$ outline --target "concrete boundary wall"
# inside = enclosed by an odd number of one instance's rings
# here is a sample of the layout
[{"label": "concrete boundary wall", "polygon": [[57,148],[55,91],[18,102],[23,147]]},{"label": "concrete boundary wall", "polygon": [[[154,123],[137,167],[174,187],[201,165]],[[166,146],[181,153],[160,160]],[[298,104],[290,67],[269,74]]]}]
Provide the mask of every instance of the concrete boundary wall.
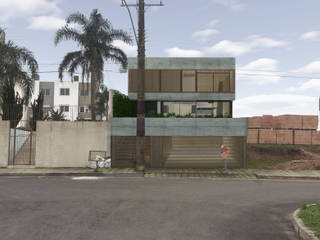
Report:
[{"label": "concrete boundary wall", "polygon": [[[247,137],[247,119],[231,119],[226,118],[222,119],[214,118],[146,118],[145,122],[146,126],[146,136],[240,136]],[[111,121],[111,132],[112,136],[136,136],[136,118],[113,118]]]},{"label": "concrete boundary wall", "polygon": [[9,141],[10,135],[9,137],[10,129],[10,122],[8,121],[4,121],[0,120],[0,167],[6,167],[8,166],[9,152]]},{"label": "concrete boundary wall", "polygon": [[86,167],[89,165],[88,160],[90,150],[103,151],[107,151],[107,155],[110,156],[110,135],[109,122],[37,122],[36,155],[35,163],[37,167],[51,168],[68,167]]}]

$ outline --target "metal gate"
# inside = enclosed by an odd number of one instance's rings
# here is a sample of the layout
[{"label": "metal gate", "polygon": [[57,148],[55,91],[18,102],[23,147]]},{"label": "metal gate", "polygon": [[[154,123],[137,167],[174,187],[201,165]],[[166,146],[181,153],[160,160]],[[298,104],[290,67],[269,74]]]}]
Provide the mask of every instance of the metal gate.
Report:
[{"label": "metal gate", "polygon": [[12,128],[10,129],[9,160],[9,165],[34,165],[35,161],[35,131],[34,133],[31,129],[21,128]]}]

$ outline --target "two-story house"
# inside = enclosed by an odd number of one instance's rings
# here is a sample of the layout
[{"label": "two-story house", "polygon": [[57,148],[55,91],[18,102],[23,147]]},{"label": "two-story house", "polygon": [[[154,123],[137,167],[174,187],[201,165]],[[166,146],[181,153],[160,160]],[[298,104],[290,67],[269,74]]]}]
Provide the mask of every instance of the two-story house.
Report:
[{"label": "two-story house", "polygon": [[[152,167],[218,167],[223,166],[220,150],[222,144],[230,147],[229,162],[229,167],[244,167],[246,162],[246,147],[247,123],[246,119],[238,119],[232,118],[233,104],[236,89],[235,78],[235,58],[146,58],[145,84],[146,118],[146,142],[145,146],[147,166]],[[118,118],[112,120],[111,128],[112,140],[112,162],[115,167],[125,167],[134,166],[135,154],[136,118]],[[131,57],[128,68],[128,96],[133,101],[137,100],[138,79],[137,60]]]}]

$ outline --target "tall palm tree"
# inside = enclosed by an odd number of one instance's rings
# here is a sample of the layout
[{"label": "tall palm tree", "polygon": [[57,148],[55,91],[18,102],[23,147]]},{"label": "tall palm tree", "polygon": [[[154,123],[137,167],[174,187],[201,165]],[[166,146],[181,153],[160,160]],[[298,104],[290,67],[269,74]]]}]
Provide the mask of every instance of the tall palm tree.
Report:
[{"label": "tall palm tree", "polygon": [[[66,25],[58,30],[55,37],[55,45],[59,44],[62,40],[72,40],[76,42],[80,48],[80,50],[67,53],[64,58],[59,67],[59,77],[62,81],[64,71],[68,71],[72,77],[78,67],[82,68],[82,80],[89,80],[91,77],[91,119],[96,120],[96,94],[103,81],[104,62],[110,60],[116,63],[120,63],[123,68],[127,68],[127,55],[121,50],[113,45],[113,41],[117,40],[121,40],[126,43],[131,43],[132,40],[129,34],[122,30],[114,29],[109,20],[104,18],[98,11],[97,9],[93,9],[89,18],[80,13],[76,13],[69,15],[66,20]],[[76,24],[76,26],[71,25],[69,24]]]},{"label": "tall palm tree", "polygon": [[25,48],[17,46],[14,42],[10,41],[6,42],[6,38],[5,31],[0,28],[0,85],[7,81],[6,85],[10,81],[11,84],[15,85],[17,84],[21,86],[24,92],[25,103],[28,103],[30,97],[33,91],[34,85],[34,80],[36,75],[38,71],[38,65],[36,60],[32,52]]}]

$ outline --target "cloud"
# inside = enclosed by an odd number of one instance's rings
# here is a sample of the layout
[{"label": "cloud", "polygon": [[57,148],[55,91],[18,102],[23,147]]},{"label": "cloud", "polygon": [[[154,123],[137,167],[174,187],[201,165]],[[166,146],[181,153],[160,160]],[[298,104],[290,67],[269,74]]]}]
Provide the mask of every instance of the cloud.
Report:
[{"label": "cloud", "polygon": [[165,49],[165,51],[168,55],[168,57],[202,57],[204,54],[201,52],[197,50],[188,50],[182,49],[175,47],[173,48],[171,48]]},{"label": "cloud", "polygon": [[279,41],[271,38],[263,37],[262,37],[258,35],[253,35],[248,37],[246,41],[240,41],[236,42],[236,41],[223,40],[212,46],[206,49],[210,52],[210,53],[223,55],[240,56],[253,51],[255,50],[272,48],[284,46],[288,44],[287,42],[283,41]]},{"label": "cloud", "polygon": [[57,1],[43,0],[1,0],[0,3],[0,21],[6,21],[12,18],[19,17],[26,17],[31,16],[36,14],[39,15],[58,15],[61,11],[59,7],[57,5]]},{"label": "cloud", "polygon": [[113,45],[123,50],[127,55],[133,57],[131,56],[136,56],[137,54],[137,46],[133,45],[130,45],[120,40],[115,40],[113,43]]},{"label": "cloud", "polygon": [[216,19],[213,20],[208,23],[208,26],[213,27],[217,25],[220,21]]},{"label": "cloud", "polygon": [[320,88],[320,79],[312,79],[304,83],[300,84],[300,86],[296,87],[292,87],[287,89],[287,91],[293,92],[308,91],[314,91],[318,92]]},{"label": "cloud", "polygon": [[208,51],[214,54],[220,55],[219,54],[225,55],[223,54],[229,55],[238,56],[242,55],[251,51],[251,47],[246,44],[243,42],[235,42],[227,40],[222,40],[224,41],[221,41],[211,47],[208,48]]},{"label": "cloud", "polygon": [[301,35],[300,38],[303,40],[320,40],[320,31],[310,31],[312,32],[307,32]]},{"label": "cloud", "polygon": [[238,68],[237,73],[239,81],[240,80],[246,80],[258,85],[261,85],[273,83],[277,82],[281,80],[280,74],[282,73],[278,72],[277,73],[278,67],[278,61],[274,59],[268,58],[262,58],[257,60],[256,60],[242,67]]},{"label": "cloud", "polygon": [[40,17],[36,17],[32,18],[31,22],[28,28],[30,29],[37,30],[41,30],[48,31],[55,30],[65,25],[66,23],[64,19],[58,17],[50,16],[38,16]]},{"label": "cloud", "polygon": [[246,6],[242,3],[239,2],[241,1],[235,0],[211,0],[212,3],[221,5],[230,9],[233,11],[240,11],[244,9],[245,7]]},{"label": "cloud", "polygon": [[201,41],[202,42],[208,41],[211,36],[219,33],[220,32],[214,29],[203,29],[205,30],[198,31],[192,34],[192,37],[196,39]]},{"label": "cloud", "polygon": [[293,71],[294,72],[304,73],[313,74],[320,74],[320,61],[314,61],[307,65],[298,69]]},{"label": "cloud", "polygon": [[276,115],[285,114],[300,114],[313,115],[317,114],[317,109],[318,99],[315,97],[308,96],[296,94],[263,94],[241,98],[235,101],[234,106],[234,115],[237,117],[245,117],[261,115],[266,114]]}]

